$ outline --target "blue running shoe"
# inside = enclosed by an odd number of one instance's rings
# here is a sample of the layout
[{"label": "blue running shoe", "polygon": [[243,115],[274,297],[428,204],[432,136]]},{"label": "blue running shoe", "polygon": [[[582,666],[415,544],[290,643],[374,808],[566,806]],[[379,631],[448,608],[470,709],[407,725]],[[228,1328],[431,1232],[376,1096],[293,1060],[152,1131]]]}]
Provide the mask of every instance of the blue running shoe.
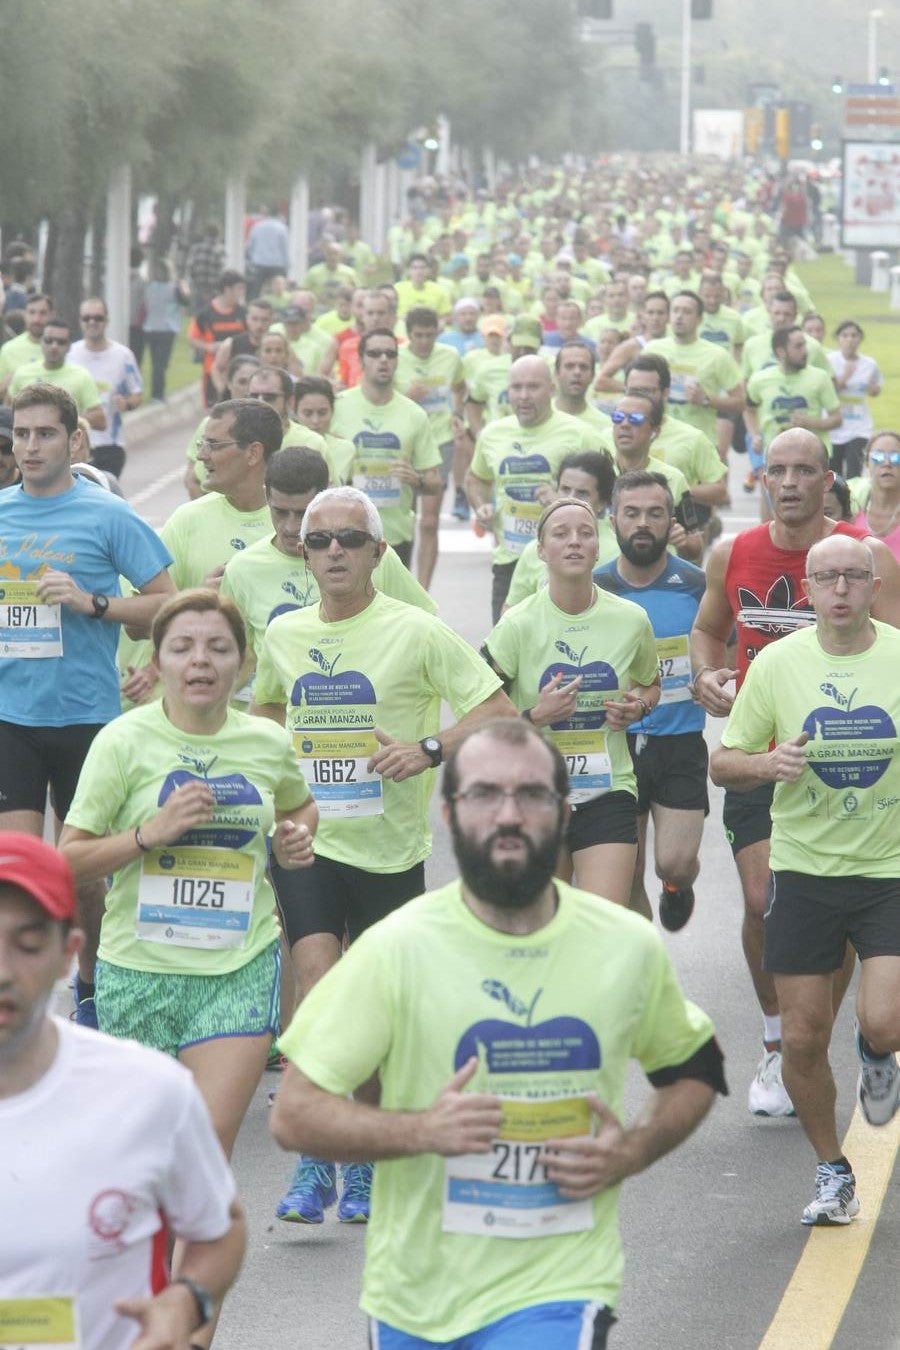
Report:
[{"label": "blue running shoe", "polygon": [[370,1163],[346,1164],[342,1167],[343,1189],[337,1208],[338,1221],[345,1223],[367,1223],[369,1219],[371,1187],[374,1165]]},{"label": "blue running shoe", "polygon": [[74,1011],[71,1015],[71,1019],[78,1025],[95,1030],[99,1029],[95,1003],[93,996],[79,999],[77,982],[73,987]]},{"label": "blue running shoe", "polygon": [[276,1217],[288,1222],[318,1224],[324,1223],[324,1211],[337,1201],[335,1164],[301,1156],[288,1189],[276,1207]]},{"label": "blue running shoe", "polygon": [[470,506],[465,493],[462,489],[456,489],[453,508],[452,506],[451,513],[454,518],[463,521],[467,521],[470,516]]}]

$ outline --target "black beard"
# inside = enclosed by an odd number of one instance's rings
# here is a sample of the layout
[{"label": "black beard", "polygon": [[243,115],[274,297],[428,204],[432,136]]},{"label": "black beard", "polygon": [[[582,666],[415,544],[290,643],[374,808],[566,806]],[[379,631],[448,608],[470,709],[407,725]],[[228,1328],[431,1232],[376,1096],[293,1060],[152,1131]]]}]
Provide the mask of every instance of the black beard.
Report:
[{"label": "black beard", "polygon": [[641,547],[635,547],[632,538],[627,538],[616,531],[617,541],[622,555],[635,566],[648,566],[657,563],[668,547],[668,538],[654,539],[652,548],[648,539]]},{"label": "black beard", "polygon": [[[455,853],[464,885],[482,902],[506,910],[520,910],[528,907],[538,898],[553,876],[563,836],[562,813],[558,818],[556,827],[541,844],[535,846],[519,827],[514,825],[498,827],[482,844],[475,843],[460,830],[455,810],[450,820]],[[503,837],[514,837],[523,841],[527,854],[525,864],[513,859],[499,866],[492,861],[491,852],[494,841]]]}]

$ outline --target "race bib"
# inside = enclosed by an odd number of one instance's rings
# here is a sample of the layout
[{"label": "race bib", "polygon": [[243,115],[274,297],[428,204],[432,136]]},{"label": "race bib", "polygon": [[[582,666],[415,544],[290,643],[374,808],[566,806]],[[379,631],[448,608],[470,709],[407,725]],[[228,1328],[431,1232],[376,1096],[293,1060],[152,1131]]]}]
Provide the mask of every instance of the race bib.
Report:
[{"label": "race bib", "polygon": [[34,581],[0,582],[0,658],[33,658],[62,657],[61,603],[45,604],[38,599],[38,583]]},{"label": "race bib", "polygon": [[209,949],[242,948],[246,943],[251,920],[255,893],[255,863],[251,856],[232,848],[177,846],[151,850],[143,856],[138,895],[137,938],[167,945]]},{"label": "race bib", "polygon": [[508,552],[521,555],[527,545],[537,534],[537,527],[543,508],[540,502],[516,500],[506,497],[503,507],[503,543]]},{"label": "race bib", "polygon": [[393,464],[391,460],[359,459],[352,480],[352,485],[366,494],[378,508],[395,507],[401,505],[401,482],[393,473]]},{"label": "race bib", "polygon": [[82,1344],[78,1328],[77,1310],[74,1297],[58,1296],[0,1298],[0,1350],[79,1350]]},{"label": "race bib", "polygon": [[660,667],[662,693],[658,703],[665,704],[691,700],[691,668],[687,635],[678,635],[673,637],[657,639],[656,646]]},{"label": "race bib", "polygon": [[536,1100],[503,1099],[503,1125],[489,1152],[446,1159],[442,1225],[443,1231],[504,1238],[526,1238],[584,1231],[593,1227],[592,1200],[568,1200],[561,1195],[556,1185],[549,1181],[540,1157],[547,1140],[591,1136],[591,1114],[587,1100],[578,1097]]},{"label": "race bib", "polygon": [[550,737],[565,760],[570,782],[569,800],[572,805],[582,804],[597,797],[610,790],[612,786],[612,770],[610,757],[607,750],[605,733],[601,730],[587,730],[550,731]]},{"label": "race bib", "polygon": [[367,771],[368,760],[380,748],[373,732],[369,730],[315,732],[299,730],[294,733],[294,745],[303,773],[317,804],[321,818],[349,818],[384,814],[381,774]]}]

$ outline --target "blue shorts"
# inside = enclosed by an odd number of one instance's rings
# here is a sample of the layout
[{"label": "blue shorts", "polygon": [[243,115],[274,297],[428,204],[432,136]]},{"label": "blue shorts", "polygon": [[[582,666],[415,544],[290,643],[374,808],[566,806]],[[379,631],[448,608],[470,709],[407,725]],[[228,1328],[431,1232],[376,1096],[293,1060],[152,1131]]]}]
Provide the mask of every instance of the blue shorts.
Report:
[{"label": "blue shorts", "polygon": [[616,1318],[605,1305],[588,1301],[561,1301],[535,1305],[515,1312],[453,1341],[436,1342],[405,1333],[373,1319],[369,1322],[369,1339],[371,1350],[605,1350],[609,1330]]}]

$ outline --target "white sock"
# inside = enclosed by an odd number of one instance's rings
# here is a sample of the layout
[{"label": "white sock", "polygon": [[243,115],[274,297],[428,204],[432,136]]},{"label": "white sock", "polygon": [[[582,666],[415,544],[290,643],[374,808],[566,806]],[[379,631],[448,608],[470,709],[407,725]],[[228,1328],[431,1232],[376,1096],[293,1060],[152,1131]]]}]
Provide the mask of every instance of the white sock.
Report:
[{"label": "white sock", "polygon": [[766,1043],[781,1042],[781,1020],[780,1015],[770,1016],[764,1014],[764,1040]]}]

